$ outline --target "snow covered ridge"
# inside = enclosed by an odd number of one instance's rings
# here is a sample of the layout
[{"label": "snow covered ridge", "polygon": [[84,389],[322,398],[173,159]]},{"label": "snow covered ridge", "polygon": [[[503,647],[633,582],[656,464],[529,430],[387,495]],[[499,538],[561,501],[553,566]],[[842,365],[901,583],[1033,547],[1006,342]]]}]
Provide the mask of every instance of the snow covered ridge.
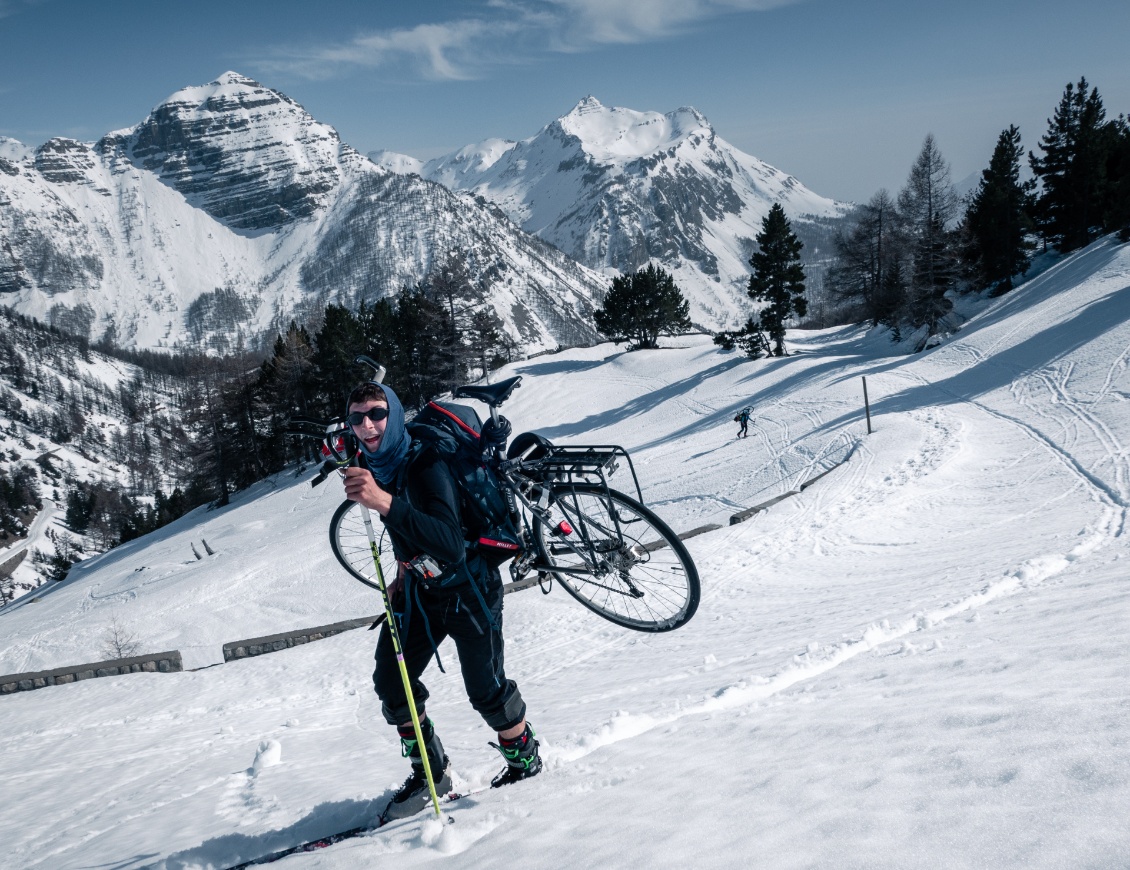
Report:
[{"label": "snow covered ridge", "polygon": [[829,254],[827,223],[843,216],[850,206],[814,194],[796,179],[723,141],[700,111],[688,106],[664,114],[603,105],[590,95],[532,137],[518,142],[492,138],[425,163],[390,152],[373,152],[369,157],[392,172],[413,172],[457,190],[468,190],[498,204],[514,221],[591,268],[607,273],[630,272],[654,261],[670,272],[691,303],[693,320],[713,328],[735,324],[749,311],[745,291],[753,242],[772,203],[781,202],[806,246],[805,256],[814,264]]},{"label": "snow covered ridge", "polygon": [[0,301],[17,311],[94,339],[109,333],[122,346],[148,348],[196,346],[222,350],[269,340],[292,320],[308,320],[332,301],[353,307],[419,283],[454,249],[464,251],[477,291],[498,313],[511,337],[532,351],[592,340],[591,309],[605,292],[606,279],[521,230],[490,205],[415,176],[390,173],[368,160],[287,96],[230,71],[207,85],[185,88],[161,103],[138,126],[109,133],[94,144],[57,137],[33,149],[7,138],[0,142]]},{"label": "snow covered ridge", "polygon": [[[23,320],[0,306],[0,471],[9,479],[30,471],[42,505],[29,524],[27,536],[6,540],[0,535],[0,599],[10,600],[38,589],[60,570],[59,557],[73,563],[110,548],[117,539],[124,508],[152,508],[158,490],[168,497],[187,476],[188,468],[196,461],[185,449],[190,440],[180,417],[177,393],[186,385],[183,379],[161,375],[79,345],[77,340]],[[90,502],[85,524],[66,524],[72,497],[82,493],[93,499],[92,487],[120,498]]]},{"label": "snow covered ridge", "polygon": [[147,119],[126,137],[105,137],[97,146],[104,154],[121,149],[135,163],[155,173],[205,211],[236,229],[275,229],[311,216],[326,207],[346,172],[361,166],[364,158],[341,142],[335,129],[315,121],[295,101],[231,71],[209,85],[180,90],[154,109]]}]

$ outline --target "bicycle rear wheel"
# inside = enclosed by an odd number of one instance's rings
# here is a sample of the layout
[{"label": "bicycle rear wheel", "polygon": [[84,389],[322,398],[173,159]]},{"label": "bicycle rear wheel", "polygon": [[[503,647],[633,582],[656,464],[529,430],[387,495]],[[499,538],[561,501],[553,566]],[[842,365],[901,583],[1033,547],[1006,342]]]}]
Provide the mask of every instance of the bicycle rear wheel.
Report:
[{"label": "bicycle rear wheel", "polygon": [[[331,520],[329,532],[331,548],[338,561],[353,578],[374,589],[380,589],[371,548],[358,503],[346,500],[337,508]],[[387,585],[397,576],[397,563],[390,544],[386,544],[381,551],[381,565]],[[379,540],[384,528],[378,526],[374,516],[374,528]]]},{"label": "bicycle rear wheel", "polygon": [[551,517],[547,522],[535,517],[533,528],[541,562],[549,566],[552,574],[581,604],[617,625],[644,632],[670,631],[684,625],[696,612],[700,596],[698,572],[686,549],[672,530],[650,510],[627,495],[598,486],[554,486],[550,503]]}]

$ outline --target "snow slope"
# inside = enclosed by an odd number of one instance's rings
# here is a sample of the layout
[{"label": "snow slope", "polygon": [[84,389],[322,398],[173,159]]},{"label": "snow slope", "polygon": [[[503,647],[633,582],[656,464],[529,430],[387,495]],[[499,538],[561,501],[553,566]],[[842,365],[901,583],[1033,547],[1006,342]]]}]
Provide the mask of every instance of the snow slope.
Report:
[{"label": "snow slope", "polygon": [[[512,368],[526,380],[504,410],[515,423],[563,441],[622,444],[630,450],[650,504],[679,531],[713,521],[788,489],[850,454],[849,461],[813,486],[746,522],[688,540],[703,579],[703,604],[688,627],[652,637],[606,624],[561,593],[522,592],[507,599],[508,671],[523,687],[547,766],[536,780],[452,805],[449,825],[424,818],[279,865],[290,867],[751,867],[1130,867],[1130,761],[1126,512],[1130,491],[1130,247],[1103,239],[984,308],[953,340],[915,357],[891,356],[884,338],[854,328],[791,335],[789,358],[750,363],[701,341],[627,355],[608,345],[529,360]],[[107,678],[3,698],[0,762],[6,797],[0,865],[13,868],[216,867],[372,817],[407,772],[369,684],[373,635],[363,630],[260,658],[179,674]],[[377,611],[372,595],[335,568],[323,535],[340,491],[280,477],[222,511],[196,513],[153,535],[85,563],[49,593],[0,613],[0,672],[87,658],[113,614],[143,637],[146,648],[181,648],[197,664],[218,660],[221,642]],[[462,788],[482,785],[501,764],[452,667],[429,671],[430,707]],[[735,442],[734,410],[753,401],[750,439]],[[859,376],[867,376],[875,434],[865,435]],[[196,562],[188,545],[204,537],[217,554]]]}]

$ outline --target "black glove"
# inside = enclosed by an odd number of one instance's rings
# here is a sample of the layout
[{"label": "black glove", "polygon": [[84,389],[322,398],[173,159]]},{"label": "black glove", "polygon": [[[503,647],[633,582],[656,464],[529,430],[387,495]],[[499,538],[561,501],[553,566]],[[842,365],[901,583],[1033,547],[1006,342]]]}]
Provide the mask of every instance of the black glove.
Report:
[{"label": "black glove", "polygon": [[512,424],[503,416],[499,416],[497,425],[492,417],[484,423],[480,435],[480,442],[484,451],[495,448],[499,450],[503,449],[512,432]]}]

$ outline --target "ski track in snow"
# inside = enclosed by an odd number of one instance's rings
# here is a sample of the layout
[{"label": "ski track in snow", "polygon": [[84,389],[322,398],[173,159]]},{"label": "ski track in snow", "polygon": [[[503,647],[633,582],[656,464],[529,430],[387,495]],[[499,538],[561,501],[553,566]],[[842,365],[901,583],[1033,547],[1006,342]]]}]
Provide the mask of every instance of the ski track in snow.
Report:
[{"label": "ski track in snow", "polygon": [[[756,676],[718,689],[711,698],[667,713],[619,713],[588,734],[568,744],[559,744],[546,754],[551,767],[571,763],[603,747],[693,717],[755,704],[821,675],[858,656],[1002,599],[1031,589],[1106,546],[1122,534],[1126,518],[1130,455],[1114,431],[1088,409],[1111,392],[1115,381],[1126,370],[1130,346],[1109,367],[1099,394],[1086,402],[1074,396],[1069,388],[1072,365],[1053,366],[1013,381],[1008,390],[1021,408],[1068,431],[1072,425],[1085,428],[1091,439],[1101,447],[1104,454],[1087,469],[1069,452],[1033,425],[979,401],[950,392],[906,368],[897,374],[922,386],[937,388],[962,405],[984,414],[1021,433],[1077,479],[1103,508],[1098,518],[1079,533],[1083,539],[1066,553],[1051,553],[1032,558],[960,599],[911,616],[895,623],[883,618],[864,629],[860,639],[827,645],[814,644],[787,667],[769,676]],[[802,499],[803,507],[788,541],[774,540],[773,547],[793,551],[798,540],[813,536],[814,516],[825,509],[841,514],[858,509],[860,501],[884,497],[913,479],[933,473],[954,451],[962,424],[938,408],[908,413],[919,421],[926,438],[921,450],[878,487],[864,485],[865,474],[875,457],[864,449],[865,461],[857,462],[847,484],[837,487],[837,494],[852,489],[869,493],[826,506],[824,491],[817,489],[814,498]],[[760,424],[751,427],[770,456],[789,435],[787,423],[773,436]],[[967,351],[966,366],[982,362],[988,354],[971,346],[958,347],[958,356]],[[1032,314],[991,345],[990,351],[1038,318]],[[1113,487],[1096,475],[1095,467],[1109,464],[1113,469]],[[815,432],[822,423],[819,413],[804,413]],[[1042,385],[1046,400],[1036,401],[1034,383]],[[1083,438],[1079,435],[1066,439],[1067,448],[1076,447]],[[715,585],[722,587],[738,581],[732,577]],[[1063,408],[1068,419],[1049,410]],[[756,545],[751,555],[760,555]]]}]

